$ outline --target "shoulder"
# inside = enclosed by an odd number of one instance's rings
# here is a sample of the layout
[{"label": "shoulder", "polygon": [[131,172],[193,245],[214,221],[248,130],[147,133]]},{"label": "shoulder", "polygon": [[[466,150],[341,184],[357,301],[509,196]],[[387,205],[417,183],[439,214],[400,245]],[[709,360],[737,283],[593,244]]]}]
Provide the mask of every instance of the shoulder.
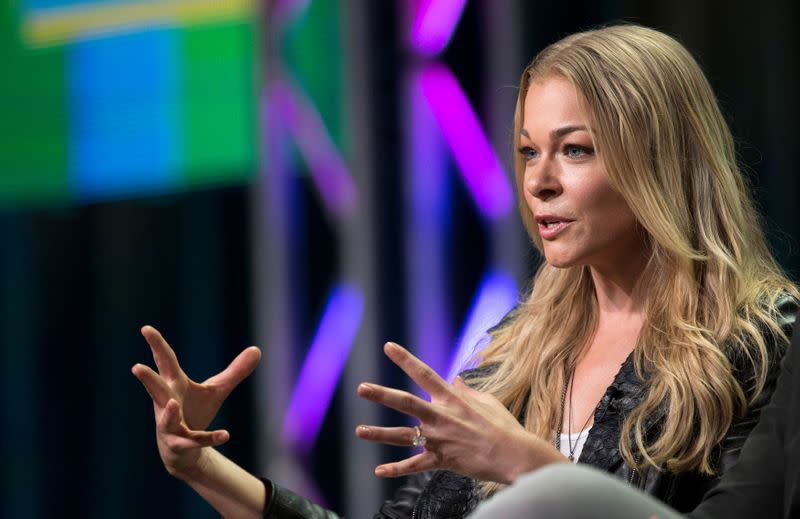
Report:
[{"label": "shoulder", "polygon": [[521,314],[522,310],[523,304],[517,304],[506,314],[502,318],[499,322],[488,330],[487,331],[488,334],[491,335],[495,332],[504,328],[509,325]]},{"label": "shoulder", "polygon": [[798,311],[800,308],[800,302],[795,298],[789,294],[785,294],[776,301],[776,322],[788,337],[791,337],[792,332],[797,316]]},{"label": "shoulder", "polygon": [[759,387],[758,380],[760,371],[766,363],[766,377],[763,381],[763,387],[764,396],[768,397],[779,372],[779,367],[791,337],[798,311],[800,307],[796,298],[788,294],[784,294],[775,300],[769,307],[770,322],[761,321],[754,323],[760,333],[765,348],[764,357],[757,354],[752,339],[748,341],[744,348],[727,349],[727,354],[732,365],[733,372],[749,399],[757,395],[753,392]]},{"label": "shoulder", "polygon": [[487,364],[479,366],[473,368],[467,369],[459,373],[458,376],[461,377],[468,386],[474,387],[475,383],[481,379],[491,376],[497,369],[497,364]]},{"label": "shoulder", "polygon": [[[800,305],[795,297],[789,294],[783,294],[774,300],[762,303],[761,308],[763,317],[750,320],[751,324],[756,327],[760,335],[766,342],[766,346],[771,358],[776,351],[780,357],[791,336]],[[735,354],[731,359],[736,365],[738,360]],[[739,356],[744,352],[738,352]]]},{"label": "shoulder", "polygon": [[[499,364],[490,362],[485,364],[480,364],[479,366],[463,370],[458,374],[468,385],[473,386],[476,381],[493,375],[497,370]],[[487,334],[490,336],[502,329],[510,325],[519,315],[521,311],[522,304],[518,304],[507,313],[502,318],[498,323],[487,330]]]}]

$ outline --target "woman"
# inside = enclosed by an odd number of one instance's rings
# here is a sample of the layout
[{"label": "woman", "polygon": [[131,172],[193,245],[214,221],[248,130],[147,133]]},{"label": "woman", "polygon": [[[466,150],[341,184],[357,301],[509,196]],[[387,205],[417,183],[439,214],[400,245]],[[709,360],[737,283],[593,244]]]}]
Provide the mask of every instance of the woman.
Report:
[{"label": "woman", "polygon": [[[497,327],[477,369],[449,385],[401,347],[388,343],[384,352],[431,396],[430,403],[402,391],[366,383],[358,387],[358,395],[419,418],[418,428],[358,426],[355,433],[363,439],[396,445],[422,445],[424,450],[410,458],[376,467],[377,476],[415,475],[375,517],[464,517],[485,497],[525,473],[548,463],[578,461],[612,472],[680,510],[691,509],[735,459],[774,383],[776,360],[783,351],[797,293],[770,255],[736,161],[732,139],[709,86],[695,61],[678,42],[656,31],[636,26],[618,26],[572,35],[544,49],[523,73],[515,117],[515,135],[519,148],[515,166],[521,213],[532,240],[546,260],[537,273],[529,296]],[[203,432],[230,389],[253,369],[260,353],[249,348],[224,372],[203,386],[194,386],[180,370],[173,353],[153,329],[142,330],[154,352],[161,376],[139,364],[132,369],[155,399],[159,450],[169,472],[187,481],[225,516],[324,517],[336,516],[268,481],[263,484],[209,447],[227,441],[227,432]]]}]

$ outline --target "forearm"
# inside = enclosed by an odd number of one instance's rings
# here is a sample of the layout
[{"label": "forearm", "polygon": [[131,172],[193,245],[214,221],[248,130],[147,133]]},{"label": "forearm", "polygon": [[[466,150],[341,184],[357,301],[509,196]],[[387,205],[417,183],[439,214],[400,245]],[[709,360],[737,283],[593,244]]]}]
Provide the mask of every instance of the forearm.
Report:
[{"label": "forearm", "polygon": [[569,463],[568,459],[548,443],[528,433],[520,435],[516,442],[508,442],[507,446],[513,446],[513,454],[505,457],[510,461],[502,471],[505,475],[503,483],[509,484],[514,483],[520,476],[546,466],[557,463]]},{"label": "forearm", "polygon": [[176,475],[190,486],[226,519],[235,518],[259,518],[263,516],[267,498],[264,483],[214,449],[209,447],[203,449],[200,459],[194,469]]}]

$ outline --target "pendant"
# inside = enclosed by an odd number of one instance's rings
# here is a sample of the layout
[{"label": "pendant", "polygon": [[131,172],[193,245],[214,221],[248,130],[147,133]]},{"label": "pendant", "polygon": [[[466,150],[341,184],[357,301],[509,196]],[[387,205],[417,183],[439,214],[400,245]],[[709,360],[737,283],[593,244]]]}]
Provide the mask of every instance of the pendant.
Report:
[{"label": "pendant", "polygon": [[574,457],[571,453],[568,457],[568,458],[570,462],[574,462]]}]

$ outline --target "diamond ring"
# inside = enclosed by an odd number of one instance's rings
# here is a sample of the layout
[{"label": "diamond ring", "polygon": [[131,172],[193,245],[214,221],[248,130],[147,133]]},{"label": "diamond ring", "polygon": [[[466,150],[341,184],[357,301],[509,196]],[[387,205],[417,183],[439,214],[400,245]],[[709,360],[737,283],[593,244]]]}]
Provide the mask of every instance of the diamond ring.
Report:
[{"label": "diamond ring", "polygon": [[427,440],[426,436],[422,435],[421,430],[419,426],[414,426],[415,436],[412,440],[412,447],[425,447]]}]

